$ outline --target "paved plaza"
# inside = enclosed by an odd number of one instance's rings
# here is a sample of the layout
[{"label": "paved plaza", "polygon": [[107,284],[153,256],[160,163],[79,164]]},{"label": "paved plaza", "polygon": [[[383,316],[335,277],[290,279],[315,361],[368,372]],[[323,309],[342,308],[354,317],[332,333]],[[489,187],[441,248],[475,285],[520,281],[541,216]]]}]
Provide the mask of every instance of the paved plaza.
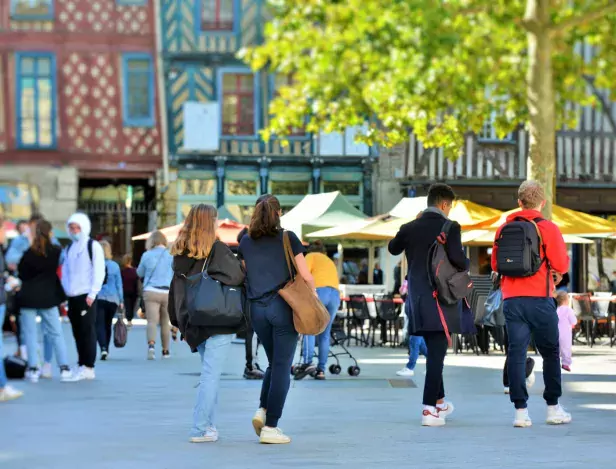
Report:
[{"label": "paved plaza", "polygon": [[[612,459],[612,435],[616,426],[616,351],[605,347],[575,349],[574,372],[565,376],[563,404],[572,412],[574,421],[570,426],[550,427],[544,424],[545,408],[541,397],[542,383],[540,373],[531,394],[530,411],[535,423],[531,429],[514,429],[511,425],[513,412],[501,384],[502,355],[476,357],[468,354],[446,358],[445,388],[457,409],[445,428],[423,428],[419,425],[424,366],[421,360],[414,381],[397,379],[395,373],[405,362],[405,350],[385,348],[353,348],[363,370],[359,378],[350,378],[346,373],[322,383],[309,379],[292,384],[281,426],[294,440],[287,446],[260,446],[249,422],[257,406],[260,383],[242,380],[244,345],[233,344],[221,386],[218,425],[220,440],[214,444],[190,444],[187,440],[200,364],[184,343],[173,345],[171,360],[146,362],[145,329],[137,325],[130,333],[126,349],[112,349],[109,361],[97,363],[97,381],[61,384],[58,380],[16,384],[27,393],[23,399],[0,405],[0,469],[78,468],[89,469],[182,469],[212,467],[224,469],[280,467],[313,468],[400,468],[404,467],[445,468],[565,468],[599,467]],[[68,325],[64,326],[72,356],[76,356]],[[7,349],[14,350],[14,342],[8,340]],[[343,359],[343,370],[351,363]]]}]

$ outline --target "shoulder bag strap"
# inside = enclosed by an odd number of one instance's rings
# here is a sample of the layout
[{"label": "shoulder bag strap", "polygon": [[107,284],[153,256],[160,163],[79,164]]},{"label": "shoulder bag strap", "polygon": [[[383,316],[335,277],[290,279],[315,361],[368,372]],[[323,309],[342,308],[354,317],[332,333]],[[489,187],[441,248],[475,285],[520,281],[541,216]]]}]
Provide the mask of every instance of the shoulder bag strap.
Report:
[{"label": "shoulder bag strap", "polygon": [[202,269],[202,274],[204,271],[207,275],[207,270],[209,266],[215,247],[218,242],[217,239],[212,246],[208,255],[204,261],[204,263]]},{"label": "shoulder bag strap", "polygon": [[[298,270],[294,255],[292,249],[289,237],[287,231],[283,231],[283,246],[286,260],[290,275],[290,276],[293,281]],[[294,272],[293,267],[295,270]]]}]

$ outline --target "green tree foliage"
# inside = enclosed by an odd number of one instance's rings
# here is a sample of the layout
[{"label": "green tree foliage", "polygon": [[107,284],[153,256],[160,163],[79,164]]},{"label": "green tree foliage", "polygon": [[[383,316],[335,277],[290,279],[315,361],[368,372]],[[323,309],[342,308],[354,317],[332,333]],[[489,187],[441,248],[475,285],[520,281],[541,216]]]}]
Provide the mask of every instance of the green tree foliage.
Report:
[{"label": "green tree foliage", "polygon": [[[555,165],[555,128],[576,125],[574,107],[566,103],[593,104],[596,98],[588,86],[589,79],[598,88],[616,89],[613,73],[616,68],[616,0],[270,0],[271,20],[266,27],[264,44],[241,53],[254,69],[293,75],[293,85],[282,88],[270,107],[272,117],[263,136],[267,139],[273,134],[284,137],[291,128],[303,125],[308,115],[307,131],[340,131],[350,125],[360,125],[369,119],[370,125],[363,138],[366,142],[389,146],[407,141],[410,130],[428,147],[443,147],[448,157],[455,158],[462,152],[465,132],[480,132],[487,116],[496,113],[495,129],[501,137],[523,124],[530,130],[529,177],[543,181],[551,199]],[[582,39],[595,47],[593,59],[585,61],[579,52]]]}]

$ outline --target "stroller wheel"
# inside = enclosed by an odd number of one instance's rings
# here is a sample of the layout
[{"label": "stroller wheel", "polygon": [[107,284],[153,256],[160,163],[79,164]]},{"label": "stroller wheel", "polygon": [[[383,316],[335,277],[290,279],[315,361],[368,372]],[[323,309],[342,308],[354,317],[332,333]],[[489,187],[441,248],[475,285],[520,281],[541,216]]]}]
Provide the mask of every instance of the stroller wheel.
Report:
[{"label": "stroller wheel", "polygon": [[340,365],[336,364],[332,364],[334,365],[330,365],[329,370],[331,374],[336,375],[340,374],[342,369],[341,369]]},{"label": "stroller wheel", "polygon": [[359,376],[361,370],[360,369],[358,366],[349,366],[347,371],[350,376]]}]

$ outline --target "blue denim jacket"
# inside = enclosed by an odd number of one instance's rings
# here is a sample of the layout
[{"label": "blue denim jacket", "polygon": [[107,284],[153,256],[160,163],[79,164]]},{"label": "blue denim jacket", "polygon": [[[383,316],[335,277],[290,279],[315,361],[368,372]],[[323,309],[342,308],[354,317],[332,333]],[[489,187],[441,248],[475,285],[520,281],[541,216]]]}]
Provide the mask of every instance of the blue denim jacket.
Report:
[{"label": "blue denim jacket", "polygon": [[159,246],[144,253],[137,270],[138,276],[143,279],[143,289],[147,291],[148,289],[162,287],[169,288],[173,277],[173,258],[169,252],[165,247]]},{"label": "blue denim jacket", "polygon": [[107,271],[107,282],[102,287],[97,296],[97,300],[103,300],[114,303],[119,305],[124,302],[123,293],[123,289],[120,266],[115,261],[109,260],[105,260],[105,264]]},{"label": "blue denim jacket", "polygon": [[[30,242],[28,238],[25,234],[22,234],[13,239],[10,244],[9,248],[6,254],[5,259],[6,264],[11,264],[18,265],[26,251],[30,248]],[[62,247],[58,240],[52,237],[51,242],[58,247]],[[60,264],[62,264],[64,255],[64,251],[63,249],[60,259]]]}]

